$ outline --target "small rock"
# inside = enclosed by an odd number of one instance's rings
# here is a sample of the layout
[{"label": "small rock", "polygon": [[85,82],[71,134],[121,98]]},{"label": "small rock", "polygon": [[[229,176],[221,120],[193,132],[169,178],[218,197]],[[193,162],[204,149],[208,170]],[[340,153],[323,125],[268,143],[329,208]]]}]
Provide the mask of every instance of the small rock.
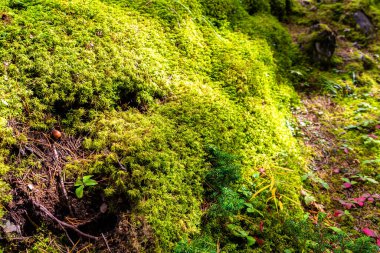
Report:
[{"label": "small rock", "polygon": [[4,233],[13,233],[15,232],[20,233],[20,228],[19,226],[12,223],[11,221],[7,220],[6,220],[4,225],[2,225]]},{"label": "small rock", "polygon": [[102,203],[102,205],[100,207],[100,212],[102,213],[106,213],[108,209],[108,205],[106,203]]},{"label": "small rock", "polygon": [[353,17],[356,23],[360,28],[361,31],[366,35],[373,35],[374,31],[374,27],[371,22],[367,15],[362,11],[358,11],[353,14]]},{"label": "small rock", "polygon": [[31,184],[28,184],[28,187],[31,192],[34,188],[35,187]]}]

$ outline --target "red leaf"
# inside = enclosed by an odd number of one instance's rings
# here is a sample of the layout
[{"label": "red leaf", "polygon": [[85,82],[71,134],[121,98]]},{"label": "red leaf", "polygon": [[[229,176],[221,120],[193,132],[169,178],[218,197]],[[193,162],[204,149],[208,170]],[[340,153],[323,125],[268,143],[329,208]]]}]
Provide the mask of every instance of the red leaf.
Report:
[{"label": "red leaf", "polygon": [[362,232],[366,235],[370,237],[377,237],[375,232],[372,230],[368,228],[364,228],[363,230],[362,228]]},{"label": "red leaf", "polygon": [[347,189],[352,187],[352,184],[350,183],[345,182],[344,184],[343,182],[343,186],[346,190]]},{"label": "red leaf", "polygon": [[260,232],[263,232],[264,226],[264,222],[262,221],[260,221]]},{"label": "red leaf", "polygon": [[264,244],[264,240],[260,238],[255,237],[256,241],[259,246],[262,246]]},{"label": "red leaf", "polygon": [[335,210],[333,216],[335,217],[339,217],[343,215],[345,213],[341,210]]}]

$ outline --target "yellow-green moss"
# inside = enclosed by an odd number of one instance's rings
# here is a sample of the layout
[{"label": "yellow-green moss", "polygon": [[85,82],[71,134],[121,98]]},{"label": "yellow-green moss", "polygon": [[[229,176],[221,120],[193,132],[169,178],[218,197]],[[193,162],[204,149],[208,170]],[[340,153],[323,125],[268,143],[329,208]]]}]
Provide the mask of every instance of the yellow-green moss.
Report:
[{"label": "yellow-green moss", "polygon": [[[20,7],[3,5],[1,10],[11,17],[11,22],[0,27],[0,60],[7,63],[7,68],[0,68],[0,87],[7,89],[4,97],[10,106],[0,111],[5,120],[14,117],[36,129],[45,131],[59,121],[66,133],[74,135],[87,134],[82,146],[96,153],[80,165],[74,162],[66,166],[68,180],[75,180],[77,174],[93,174],[104,178],[104,192],[111,199],[116,195],[131,206],[131,212],[145,217],[154,230],[159,243],[158,251],[169,252],[182,237],[200,234],[205,177],[210,168],[205,149],[209,144],[241,158],[244,181],[241,186],[253,184],[252,175],[260,169],[266,169],[268,176],[259,179],[263,186],[271,186],[256,197],[258,207],[265,213],[267,207],[279,212],[279,218],[301,213],[299,200],[300,180],[299,175],[306,165],[306,155],[285,122],[292,117],[290,109],[298,99],[285,74],[292,61],[293,50],[290,37],[275,18],[262,14],[251,16],[242,11],[247,19],[241,20],[235,15],[234,27],[227,25],[230,20],[219,27],[212,26],[206,8],[197,2],[163,1],[129,3],[123,1],[44,0],[26,2]],[[225,10],[222,4],[223,12],[214,14],[220,19],[228,19],[233,11]],[[257,186],[251,186],[256,192],[261,189]],[[115,210],[118,203],[111,204]]]}]

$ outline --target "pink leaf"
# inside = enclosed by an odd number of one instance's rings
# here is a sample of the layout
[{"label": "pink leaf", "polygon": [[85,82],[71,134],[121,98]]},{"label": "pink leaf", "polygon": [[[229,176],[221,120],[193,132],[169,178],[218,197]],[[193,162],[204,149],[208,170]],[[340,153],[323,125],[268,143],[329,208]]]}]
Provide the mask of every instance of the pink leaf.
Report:
[{"label": "pink leaf", "polygon": [[378,238],[377,239],[376,244],[378,244],[376,245],[380,247],[380,237]]},{"label": "pink leaf", "polygon": [[373,203],[374,202],[374,198],[370,197],[367,199],[368,202]]},{"label": "pink leaf", "polygon": [[333,216],[335,217],[339,217],[343,215],[345,213],[341,210],[335,210]]},{"label": "pink leaf", "polygon": [[350,151],[346,148],[344,148],[344,151],[347,155],[349,152]]},{"label": "pink leaf", "polygon": [[347,202],[343,204],[342,204],[345,209],[350,209],[354,206],[353,205],[352,203],[347,203]]},{"label": "pink leaf", "polygon": [[365,206],[364,205],[364,202],[357,202],[357,204],[361,207]]},{"label": "pink leaf", "polygon": [[338,200],[342,205],[345,209],[352,209],[350,208],[354,205],[352,203],[346,202],[342,200]]},{"label": "pink leaf", "polygon": [[364,228],[363,230],[362,228],[362,232],[366,235],[370,237],[377,237],[375,232],[372,230],[368,228]]},{"label": "pink leaf", "polygon": [[371,197],[371,194],[367,193],[365,193],[360,197],[364,197],[367,198]]},{"label": "pink leaf", "polygon": [[347,203],[343,206],[347,209],[351,209],[353,206],[353,204],[351,203]]},{"label": "pink leaf", "polygon": [[376,125],[375,127],[376,129],[380,129],[380,125]]},{"label": "pink leaf", "polygon": [[379,139],[377,138],[379,137],[374,134],[368,134],[368,138],[369,137],[373,139]]},{"label": "pink leaf", "polygon": [[334,171],[333,172],[337,174],[340,173],[340,169],[336,168],[332,170]]},{"label": "pink leaf", "polygon": [[343,186],[346,190],[347,189],[352,187],[352,184],[350,183],[345,182],[344,184],[343,182]]},{"label": "pink leaf", "polygon": [[366,201],[366,197],[362,197],[364,196],[357,198],[356,200],[360,202],[365,202]]},{"label": "pink leaf", "polygon": [[380,194],[373,194],[372,197],[378,199],[380,199]]}]

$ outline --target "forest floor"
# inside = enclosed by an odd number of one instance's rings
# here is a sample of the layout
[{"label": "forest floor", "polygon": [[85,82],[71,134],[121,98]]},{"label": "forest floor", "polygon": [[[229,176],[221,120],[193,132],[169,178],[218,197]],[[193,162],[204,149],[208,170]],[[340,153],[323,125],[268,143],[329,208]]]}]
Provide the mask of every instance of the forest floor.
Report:
[{"label": "forest floor", "polygon": [[[336,32],[337,46],[333,60],[337,62],[334,67],[328,70],[321,70],[316,67],[310,67],[308,79],[303,82],[308,87],[306,91],[300,91],[301,106],[295,109],[294,114],[297,119],[299,128],[299,135],[307,146],[312,150],[313,159],[310,165],[310,172],[304,175],[305,187],[303,194],[305,198],[305,204],[313,220],[317,222],[319,212],[327,213],[326,223],[332,226],[338,227],[352,235],[357,235],[365,234],[377,240],[377,245],[380,245],[380,233],[378,225],[380,221],[379,186],[380,173],[379,168],[379,151],[380,107],[378,82],[359,82],[360,77],[369,77],[378,80],[377,50],[372,47],[376,40],[370,42],[364,46],[357,46],[357,42],[348,40],[340,31],[349,29],[340,24],[332,22],[326,24]],[[287,26],[295,43],[302,34],[308,33],[307,25],[292,23]],[[305,19],[327,21],[322,11],[315,11],[315,7],[310,7]],[[363,55],[375,60],[373,68],[363,68]]]}]

